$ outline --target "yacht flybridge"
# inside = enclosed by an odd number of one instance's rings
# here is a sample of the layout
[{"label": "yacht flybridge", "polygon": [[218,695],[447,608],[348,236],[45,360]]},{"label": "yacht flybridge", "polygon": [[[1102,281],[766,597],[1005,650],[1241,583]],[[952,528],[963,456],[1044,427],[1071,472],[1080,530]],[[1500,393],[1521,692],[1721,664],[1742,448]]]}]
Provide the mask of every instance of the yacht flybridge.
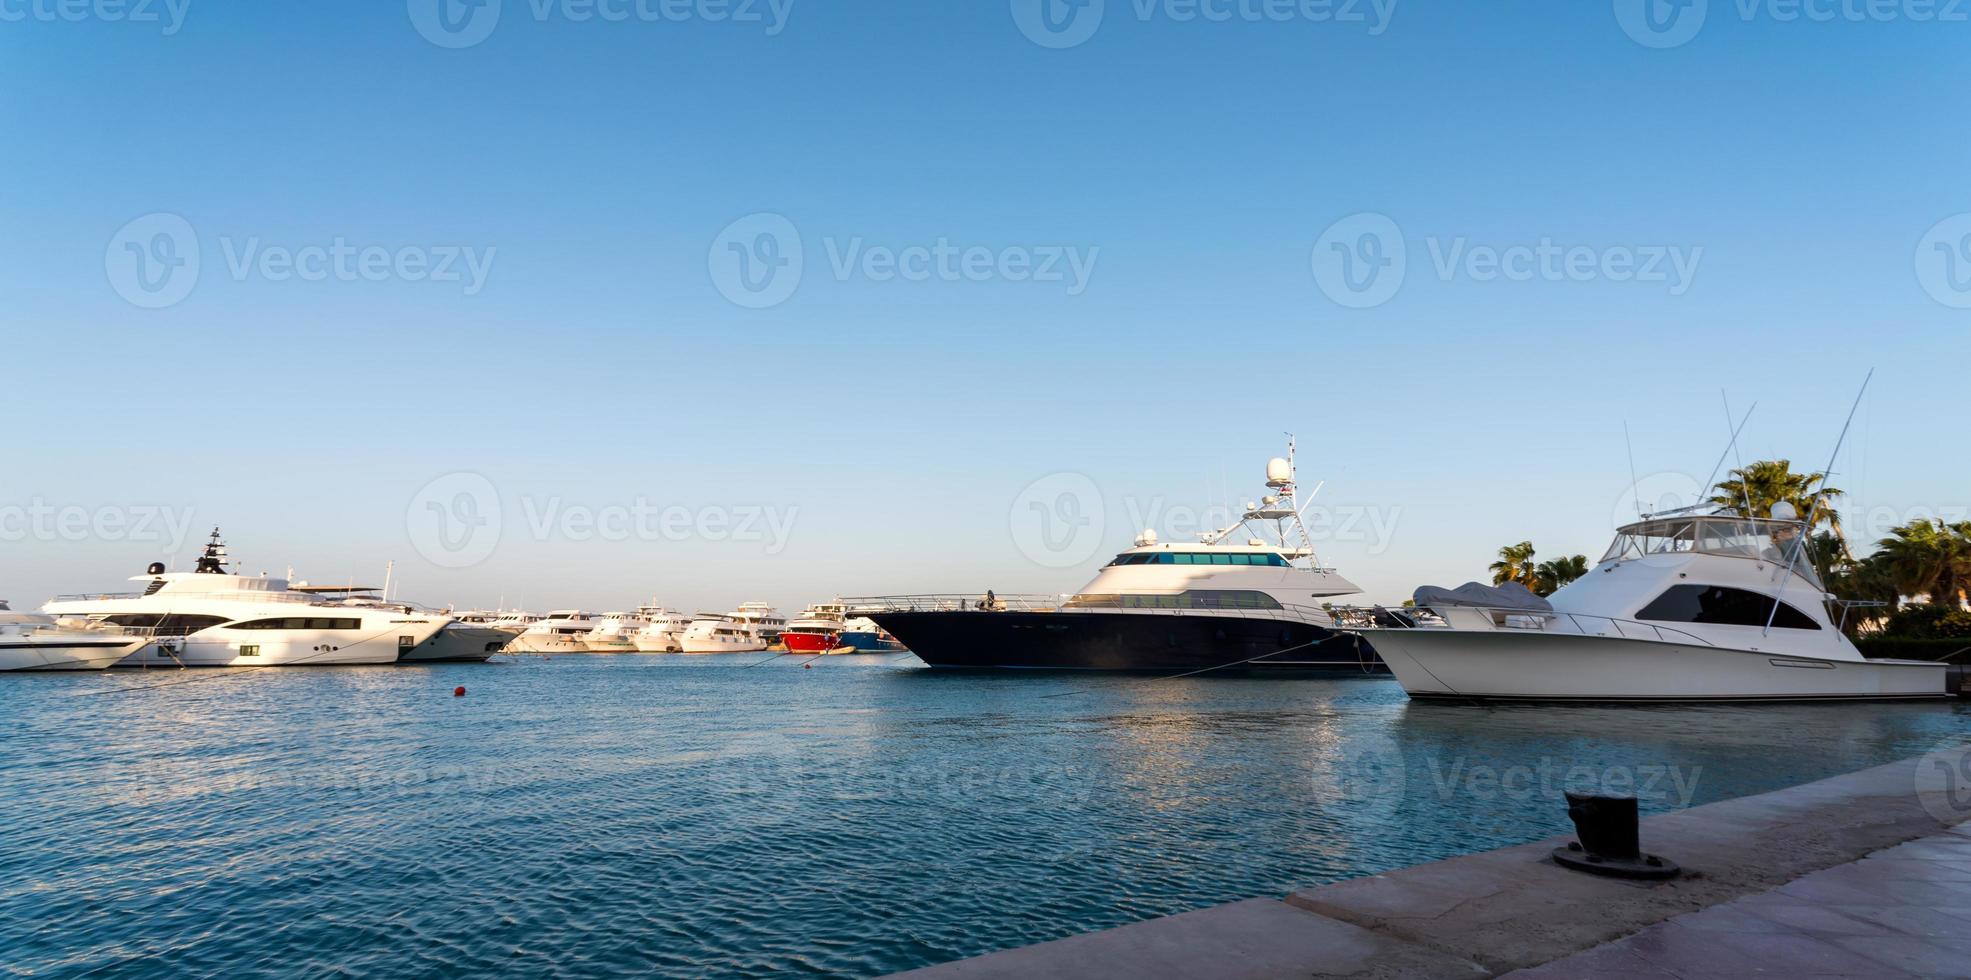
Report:
[{"label": "yacht flybridge", "polygon": [[1298,507],[1294,450],[1290,437],[1287,457],[1270,460],[1266,471],[1268,495],[1247,506],[1239,523],[1200,535],[1197,543],[1163,543],[1147,530],[1072,596],[888,596],[846,600],[853,614],[868,616],[929,665],[940,667],[1174,671],[1224,669],[1264,672],[1378,669],[1375,655],[1355,636],[1333,632],[1334,622],[1321,600],[1359,593],[1359,588],[1319,562]]},{"label": "yacht flybridge", "polygon": [[397,604],[355,605],[327,601],[280,578],[242,575],[228,570],[226,548],[216,528],[192,572],[167,572],[163,563],[153,563],[145,573],[130,580],[144,584],[141,592],[60,596],[43,605],[43,613],[121,629],[145,641],[119,662],[126,666],[221,666],[387,664],[428,640],[452,619],[448,614],[418,612]]},{"label": "yacht flybridge", "polygon": [[1412,698],[1628,701],[1700,701],[1935,698],[1946,697],[1946,667],[1939,663],[1865,659],[1829,613],[1830,596],[1802,552],[1808,524],[1782,503],[1771,520],[1718,514],[1665,514],[1624,526],[1595,569],[1545,600],[1523,589],[1468,585],[1455,590],[1419,588],[1414,601],[1441,617],[1442,625],[1362,629]]}]

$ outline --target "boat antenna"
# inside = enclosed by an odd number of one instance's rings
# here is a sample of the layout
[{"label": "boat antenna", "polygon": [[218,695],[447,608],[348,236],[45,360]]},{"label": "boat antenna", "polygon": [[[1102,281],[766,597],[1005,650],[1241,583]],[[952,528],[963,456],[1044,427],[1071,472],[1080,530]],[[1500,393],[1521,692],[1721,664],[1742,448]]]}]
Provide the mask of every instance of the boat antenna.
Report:
[{"label": "boat antenna", "polygon": [[1634,457],[1632,440],[1628,423],[1625,418],[1623,425],[1629,465],[1632,477],[1632,499],[1635,505],[1639,519],[1646,517],[1640,497],[1638,477]]},{"label": "boat antenna", "polygon": [[[1780,580],[1780,589],[1776,591],[1771,609],[1762,636],[1768,635],[1776,618],[1781,601],[1779,595],[1795,570],[1801,555],[1811,544],[1812,530],[1816,525],[1825,493],[1817,491],[1813,495],[1811,507],[1798,544],[1794,548],[1787,566],[1787,577]],[[1872,367],[1867,374],[1847,417],[1828,462],[1819,474],[1822,490],[1849,432],[1854,417],[1868,388],[1873,372]],[[1825,582],[1820,585],[1825,591]]]},{"label": "boat antenna", "polygon": [[[1738,452],[1737,441],[1739,430],[1733,428],[1729,445],[1729,450],[1740,472],[1744,469],[1742,459]],[[1749,496],[1749,487],[1745,481],[1741,479],[1741,494],[1745,509],[1745,517],[1754,517]],[[1721,393],[1728,426],[1731,425],[1732,416],[1727,393],[1721,388]],[[1721,468],[1723,456],[1714,468],[1711,480],[1715,480],[1719,468]],[[1715,482],[1707,481],[1705,493],[1715,486]],[[1745,417],[1749,420],[1751,409]],[[1756,409],[1756,401],[1752,408]],[[1738,428],[1742,429],[1742,423]]]}]

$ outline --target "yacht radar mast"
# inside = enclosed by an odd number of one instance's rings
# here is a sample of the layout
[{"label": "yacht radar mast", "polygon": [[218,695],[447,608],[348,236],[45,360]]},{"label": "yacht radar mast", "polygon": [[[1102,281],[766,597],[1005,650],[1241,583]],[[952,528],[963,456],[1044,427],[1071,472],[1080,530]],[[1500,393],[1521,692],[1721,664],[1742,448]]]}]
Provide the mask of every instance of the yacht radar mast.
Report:
[{"label": "yacht radar mast", "polygon": [[[1220,544],[1236,532],[1256,523],[1272,522],[1274,536],[1284,556],[1290,559],[1308,558],[1314,567],[1320,567],[1312,545],[1311,536],[1301,518],[1301,508],[1296,506],[1297,491],[1296,442],[1293,433],[1288,433],[1288,452],[1286,458],[1275,458],[1268,461],[1266,485],[1272,492],[1256,503],[1249,502],[1239,522],[1222,529],[1200,534],[1200,542],[1209,545]],[[1255,537],[1253,544],[1266,543]]]},{"label": "yacht radar mast", "polygon": [[219,528],[215,526],[203,553],[197,561],[193,572],[203,574],[229,574],[226,569],[228,555]]}]

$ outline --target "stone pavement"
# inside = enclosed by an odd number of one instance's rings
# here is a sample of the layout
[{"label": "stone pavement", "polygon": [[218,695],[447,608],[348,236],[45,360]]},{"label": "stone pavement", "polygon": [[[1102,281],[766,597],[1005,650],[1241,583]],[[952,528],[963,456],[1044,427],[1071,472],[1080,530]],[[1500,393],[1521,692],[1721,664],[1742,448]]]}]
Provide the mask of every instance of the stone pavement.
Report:
[{"label": "stone pavement", "polygon": [[1558,867],[1546,855],[1568,837],[1470,855],[1296,892],[1282,900],[1254,899],[913,971],[912,980],[975,978],[1148,978],[1489,977],[1970,976],[1971,938],[1971,832],[1954,829],[1971,814],[1971,746],[1965,746],[1770,793],[1644,818],[1643,848],[1678,861],[1688,873],[1675,881],[1650,884],[1599,878]]}]

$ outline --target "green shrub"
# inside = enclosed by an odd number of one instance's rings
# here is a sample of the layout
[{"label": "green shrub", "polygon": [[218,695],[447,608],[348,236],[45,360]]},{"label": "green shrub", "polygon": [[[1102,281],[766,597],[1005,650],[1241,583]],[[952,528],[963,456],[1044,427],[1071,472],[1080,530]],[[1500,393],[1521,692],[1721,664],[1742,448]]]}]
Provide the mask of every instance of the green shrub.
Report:
[{"label": "green shrub", "polygon": [[1971,611],[1937,604],[1915,604],[1904,607],[1891,616],[1884,630],[1885,638],[1912,639],[1971,639]]}]

